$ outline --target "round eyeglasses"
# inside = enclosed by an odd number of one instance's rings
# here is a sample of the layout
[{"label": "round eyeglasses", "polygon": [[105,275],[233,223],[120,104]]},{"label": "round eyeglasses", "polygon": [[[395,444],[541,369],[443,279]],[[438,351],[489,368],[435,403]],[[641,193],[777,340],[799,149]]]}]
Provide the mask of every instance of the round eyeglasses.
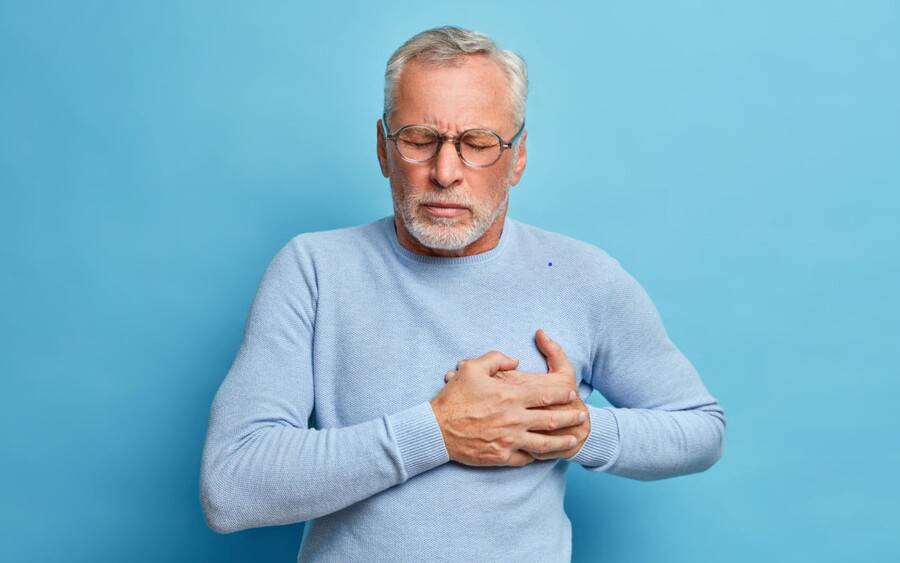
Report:
[{"label": "round eyeglasses", "polygon": [[512,147],[524,130],[524,121],[514,136],[507,142],[494,131],[487,129],[470,129],[463,132],[458,137],[445,136],[432,127],[425,125],[407,125],[390,134],[387,125],[386,117],[383,113],[382,120],[386,139],[394,142],[399,154],[404,160],[414,163],[424,163],[437,156],[445,140],[453,143],[461,160],[470,167],[481,168],[493,165],[501,158],[503,151]]}]

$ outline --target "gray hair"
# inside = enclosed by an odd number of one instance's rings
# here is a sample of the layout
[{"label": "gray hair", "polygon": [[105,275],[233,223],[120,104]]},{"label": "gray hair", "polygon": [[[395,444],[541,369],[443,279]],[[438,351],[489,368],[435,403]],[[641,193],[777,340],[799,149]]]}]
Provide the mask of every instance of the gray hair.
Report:
[{"label": "gray hair", "polygon": [[522,57],[512,51],[498,48],[495,42],[485,34],[452,26],[443,26],[420,32],[408,40],[395,51],[388,60],[385,72],[384,97],[384,112],[389,118],[394,110],[395,92],[400,75],[407,62],[417,59],[428,64],[443,65],[452,65],[459,64],[461,58],[468,55],[483,54],[498,63],[508,78],[513,118],[518,127],[524,122],[528,84],[526,63]]}]

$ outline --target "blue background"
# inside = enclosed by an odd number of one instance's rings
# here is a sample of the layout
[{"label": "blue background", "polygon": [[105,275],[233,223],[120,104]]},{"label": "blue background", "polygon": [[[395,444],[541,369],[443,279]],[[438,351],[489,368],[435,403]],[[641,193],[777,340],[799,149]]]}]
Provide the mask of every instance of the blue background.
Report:
[{"label": "blue background", "polygon": [[531,76],[527,173],[510,198],[512,217],[599,245],[621,261],[653,297],[670,334],[726,409],[728,425],[724,458],[706,473],[648,484],[571,468],[567,498],[577,561],[883,561],[900,559],[900,454],[897,416],[900,212],[900,13],[896,2],[561,3],[404,2],[329,6],[282,2],[0,2],[0,341],[2,345],[0,559],[7,561],[293,561],[299,545],[301,524],[220,536],[205,528],[198,499],[199,462],[211,399],[237,351],[248,309],[266,264],[295,233],[367,223],[392,212],[388,187],[375,158],[375,122],[381,111],[383,66],[394,47],[421,29],[449,23],[484,31],[527,58]]}]

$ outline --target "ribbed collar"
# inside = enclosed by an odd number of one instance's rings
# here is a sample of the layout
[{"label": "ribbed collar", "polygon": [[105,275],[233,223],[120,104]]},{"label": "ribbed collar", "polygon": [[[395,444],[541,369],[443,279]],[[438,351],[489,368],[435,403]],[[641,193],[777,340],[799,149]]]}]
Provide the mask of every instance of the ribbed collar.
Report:
[{"label": "ribbed collar", "polygon": [[460,266],[483,263],[493,259],[502,254],[513,234],[515,223],[508,215],[504,220],[504,225],[497,245],[490,250],[474,255],[458,257],[448,257],[424,255],[411,251],[400,244],[397,234],[393,215],[381,219],[381,225],[392,247],[401,258],[422,264],[440,267],[447,266]]}]

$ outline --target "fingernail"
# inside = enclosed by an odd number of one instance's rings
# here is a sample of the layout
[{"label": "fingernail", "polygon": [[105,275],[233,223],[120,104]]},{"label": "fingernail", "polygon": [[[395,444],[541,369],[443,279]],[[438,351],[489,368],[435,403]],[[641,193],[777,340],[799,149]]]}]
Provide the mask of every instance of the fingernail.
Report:
[{"label": "fingernail", "polygon": [[575,391],[571,390],[570,389],[569,396],[569,401],[571,401],[575,400],[577,395],[576,395]]},{"label": "fingernail", "polygon": [[570,446],[574,446],[577,442],[577,441],[576,437],[572,436],[569,439],[569,444]]},{"label": "fingernail", "polygon": [[583,411],[579,413],[578,418],[579,422],[584,422],[587,418],[587,414]]}]

